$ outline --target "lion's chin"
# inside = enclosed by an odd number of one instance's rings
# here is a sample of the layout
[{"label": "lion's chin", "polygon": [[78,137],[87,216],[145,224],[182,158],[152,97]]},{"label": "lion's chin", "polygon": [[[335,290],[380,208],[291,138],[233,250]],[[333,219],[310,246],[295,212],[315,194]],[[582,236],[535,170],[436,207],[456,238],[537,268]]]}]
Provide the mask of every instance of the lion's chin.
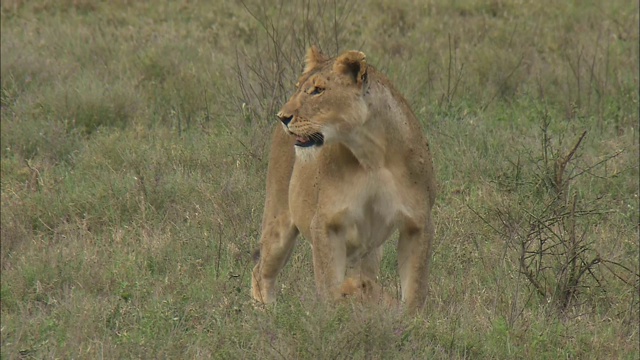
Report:
[{"label": "lion's chin", "polygon": [[320,146],[324,144],[324,135],[321,133],[314,133],[308,136],[296,136],[296,141],[295,146],[304,148],[309,147],[316,146]]}]

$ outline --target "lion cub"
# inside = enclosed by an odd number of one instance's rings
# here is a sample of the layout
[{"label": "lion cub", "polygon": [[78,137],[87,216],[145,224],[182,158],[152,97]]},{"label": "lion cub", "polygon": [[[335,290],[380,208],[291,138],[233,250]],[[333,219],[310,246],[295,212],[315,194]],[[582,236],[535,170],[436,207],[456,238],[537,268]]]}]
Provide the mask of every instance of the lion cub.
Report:
[{"label": "lion cub", "polygon": [[304,71],[298,81],[295,92],[277,115],[280,125],[273,132],[267,178],[267,188],[258,261],[252,272],[252,297],[261,303],[276,301],[276,277],[288,260],[299,234],[312,243],[313,267],[317,291],[323,299],[338,299],[342,293],[361,291],[374,282],[352,282],[349,278],[376,279],[379,272],[383,243],[396,231],[400,232],[397,248],[402,301],[410,309],[420,309],[425,302],[432,241],[434,233],[431,212],[437,192],[430,151],[420,123],[405,100],[384,75],[368,64],[362,51],[348,51],[335,58],[326,57],[315,46],[307,52]]},{"label": "lion cub", "polygon": [[398,308],[398,301],[390,295],[377,283],[369,278],[363,277],[356,278],[352,277],[347,277],[339,288],[339,294],[342,299],[348,298],[360,300],[366,303],[380,304],[390,308]]}]

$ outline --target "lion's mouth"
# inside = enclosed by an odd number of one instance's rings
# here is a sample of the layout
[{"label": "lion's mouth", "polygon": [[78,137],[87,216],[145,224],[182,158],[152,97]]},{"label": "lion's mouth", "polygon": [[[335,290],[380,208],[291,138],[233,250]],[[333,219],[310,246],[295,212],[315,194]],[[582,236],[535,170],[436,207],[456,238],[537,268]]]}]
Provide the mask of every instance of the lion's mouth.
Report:
[{"label": "lion's mouth", "polygon": [[299,147],[303,147],[320,146],[324,143],[324,138],[323,134],[319,133],[315,133],[308,136],[296,136],[296,141],[295,145]]}]

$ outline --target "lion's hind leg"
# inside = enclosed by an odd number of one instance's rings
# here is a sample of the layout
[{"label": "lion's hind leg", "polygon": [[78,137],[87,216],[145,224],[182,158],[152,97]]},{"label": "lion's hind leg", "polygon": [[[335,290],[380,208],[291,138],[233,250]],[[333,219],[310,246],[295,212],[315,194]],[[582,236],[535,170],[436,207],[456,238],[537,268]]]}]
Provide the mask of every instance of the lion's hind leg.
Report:
[{"label": "lion's hind leg", "polygon": [[252,295],[254,299],[262,303],[267,304],[274,302],[276,297],[276,280],[278,275],[287,262],[293,250],[298,232],[297,228],[293,225],[288,217],[284,217],[273,220],[264,227],[260,242],[261,246],[259,252],[253,256],[257,262],[252,273]]},{"label": "lion's hind leg", "polygon": [[269,165],[267,175],[267,197],[265,201],[259,252],[255,256],[257,262],[252,273],[252,295],[255,300],[267,304],[275,301],[275,290],[276,278],[288,260],[294,247],[298,230],[293,223],[289,209],[288,195],[290,180],[293,169],[295,155],[293,146],[295,139],[287,135],[279,125],[273,128],[272,143],[269,158]]}]

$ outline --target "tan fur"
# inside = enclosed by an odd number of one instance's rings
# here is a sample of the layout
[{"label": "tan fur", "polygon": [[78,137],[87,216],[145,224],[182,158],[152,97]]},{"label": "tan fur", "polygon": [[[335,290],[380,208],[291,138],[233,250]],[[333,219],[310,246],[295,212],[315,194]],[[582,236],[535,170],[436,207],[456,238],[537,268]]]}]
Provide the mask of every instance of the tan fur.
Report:
[{"label": "tan fur", "polygon": [[[349,51],[329,60],[315,47],[308,51],[305,69],[298,82],[296,91],[277,115],[282,122],[273,133],[267,180],[267,192],[263,217],[260,254],[252,275],[252,297],[263,303],[272,303],[276,297],[276,278],[291,254],[297,235],[301,234],[312,243],[314,272],[318,294],[325,299],[340,297],[347,278],[377,279],[383,243],[395,230],[399,231],[398,260],[403,302],[411,309],[420,309],[425,301],[432,239],[434,231],[431,217],[436,191],[431,155],[421,126],[405,100],[383,75],[367,64],[363,52]],[[321,146],[301,147],[293,144],[323,137],[324,142]]]},{"label": "tan fur", "polygon": [[378,284],[374,281],[365,277],[354,278],[348,276],[339,288],[339,293],[340,299],[354,299],[366,303],[370,303],[383,305],[388,308],[394,308],[398,307],[398,302],[390,295]]}]

